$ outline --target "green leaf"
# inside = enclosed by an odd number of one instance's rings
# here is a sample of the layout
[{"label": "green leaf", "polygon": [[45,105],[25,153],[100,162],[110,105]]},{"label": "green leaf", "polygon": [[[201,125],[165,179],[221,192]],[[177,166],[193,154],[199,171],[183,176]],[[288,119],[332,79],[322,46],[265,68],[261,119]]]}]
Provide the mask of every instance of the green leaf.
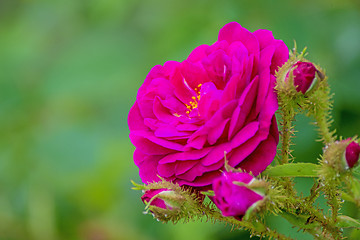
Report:
[{"label": "green leaf", "polygon": [[345,215],[339,215],[337,219],[338,221],[337,225],[341,228],[355,228],[360,229],[360,222],[357,220]]},{"label": "green leaf", "polygon": [[353,175],[357,178],[360,179],[360,165],[357,166],[352,169],[352,171]]},{"label": "green leaf", "polygon": [[276,166],[274,167],[270,167],[267,169],[261,174],[266,175],[267,175],[271,177],[318,177],[318,170],[320,169],[320,165],[318,165],[310,163],[288,163],[290,164],[285,164]]},{"label": "green leaf", "polygon": [[350,180],[351,192],[355,199],[359,199],[360,197],[360,183],[358,179],[354,178],[353,178]]},{"label": "green leaf", "polygon": [[346,200],[344,201],[349,201],[355,203],[355,201],[353,197],[347,193],[342,191],[340,191],[342,199]]},{"label": "green leaf", "polygon": [[298,214],[300,215],[294,215],[286,212],[282,212],[280,215],[293,225],[302,229],[314,229],[314,228],[319,226],[319,223],[315,221],[311,217],[310,215],[304,215]]}]

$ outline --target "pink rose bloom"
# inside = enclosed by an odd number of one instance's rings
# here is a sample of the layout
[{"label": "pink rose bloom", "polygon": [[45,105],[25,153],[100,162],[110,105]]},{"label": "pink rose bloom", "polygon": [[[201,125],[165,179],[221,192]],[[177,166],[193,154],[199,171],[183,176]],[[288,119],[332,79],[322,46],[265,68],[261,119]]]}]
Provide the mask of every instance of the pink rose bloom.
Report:
[{"label": "pink rose bloom", "polygon": [[233,21],[225,26],[219,32],[218,41],[211,45],[202,45],[194,49],[187,59],[182,62],[169,61],[162,66],[158,65],[152,68],[138,92],[136,100],[129,113],[128,120],[131,141],[135,145],[134,160],[139,169],[141,178],[144,183],[161,181],[158,176],[178,184],[200,188],[209,188],[214,179],[220,176],[224,165],[224,152],[226,152],[229,165],[236,168],[240,168],[256,175],[263,171],[274,160],[278,142],[278,129],[274,113],[278,107],[277,97],[274,91],[275,80],[274,73],[288,58],[288,49],[283,41],[275,39],[269,30],[258,30],[252,33]]},{"label": "pink rose bloom", "polygon": [[224,216],[232,216],[239,220],[244,216],[246,212],[251,206],[264,198],[263,196],[244,186],[240,186],[233,184],[236,182],[247,184],[251,183],[254,179],[251,175],[246,173],[225,172],[221,177],[216,179],[213,183],[213,188],[215,195],[213,198],[215,204],[221,211]]}]

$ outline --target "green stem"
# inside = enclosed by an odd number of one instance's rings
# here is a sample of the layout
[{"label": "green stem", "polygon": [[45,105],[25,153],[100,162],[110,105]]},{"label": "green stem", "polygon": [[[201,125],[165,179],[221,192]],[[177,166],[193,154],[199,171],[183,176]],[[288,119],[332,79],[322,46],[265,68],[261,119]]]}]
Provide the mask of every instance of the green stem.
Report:
[{"label": "green stem", "polygon": [[282,144],[281,151],[281,164],[285,164],[289,162],[289,156],[291,156],[291,152],[290,148],[291,144],[291,138],[293,134],[293,129],[292,131],[293,126],[292,124],[295,114],[294,109],[285,104],[282,104],[281,114],[282,120],[282,129],[281,134],[282,138],[281,143]]},{"label": "green stem", "polygon": [[341,205],[341,194],[340,189],[345,179],[346,175],[343,168],[342,159],[344,153],[347,145],[347,143],[343,141],[336,141],[328,144],[324,151],[321,161],[321,167],[319,170],[319,176],[321,181],[322,189],[325,195],[328,204],[331,209],[331,218],[329,219],[329,223],[335,226],[337,223],[337,219]]},{"label": "green stem", "polygon": [[295,210],[288,213],[296,215],[300,213],[302,214],[306,214],[310,216],[308,220],[310,220],[314,222],[318,222],[321,228],[313,228],[305,229],[301,226],[298,226],[316,237],[323,236],[321,237],[327,236],[327,239],[341,239],[341,232],[339,228],[335,224],[335,222],[325,217],[324,213],[319,211],[312,206],[312,203],[306,201],[306,199],[292,198],[287,200],[289,205],[286,209],[281,209],[285,212],[291,209]]},{"label": "green stem", "polygon": [[316,181],[313,185],[313,186],[310,191],[310,196],[306,197],[306,201],[312,204],[313,204],[318,197],[322,188],[321,187],[319,181]]},{"label": "green stem", "polygon": [[334,142],[335,138],[334,140],[333,132],[331,132],[329,128],[330,122],[329,120],[328,122],[329,116],[329,111],[328,109],[325,111],[321,111],[323,112],[315,115],[316,121],[316,125],[318,126],[319,130],[319,134],[320,134],[325,145]]},{"label": "green stem", "polygon": [[321,183],[317,183],[312,187],[310,197],[299,197],[294,194],[290,194],[288,190],[286,190],[284,184],[284,180],[278,179],[273,181],[272,186],[276,187],[273,189],[279,189],[277,193],[276,191],[268,193],[272,196],[272,200],[276,206],[278,206],[282,216],[286,219],[292,224],[302,230],[307,232],[311,234],[316,238],[334,239],[338,239],[341,233],[340,229],[336,225],[336,221],[329,217],[325,216],[324,212],[313,205],[315,200],[319,194],[321,190],[325,187]]},{"label": "green stem", "polygon": [[309,111],[309,114],[313,116],[316,120],[315,125],[317,125],[319,133],[324,144],[326,145],[335,141],[334,132],[330,131],[330,126],[332,122],[331,112],[332,104],[332,99],[331,101],[332,96],[330,93],[330,89],[327,82],[327,78],[323,76],[323,78],[319,84],[319,88],[316,92],[316,94],[311,95],[307,100],[307,107]]},{"label": "green stem", "polygon": [[244,221],[240,221],[235,219],[231,217],[225,217],[218,212],[213,212],[212,217],[217,220],[224,222],[229,223],[238,228],[244,228],[250,231],[252,234],[262,236],[260,237],[266,236],[270,238],[270,239],[287,240],[292,240],[292,238],[286,236],[273,230],[268,227],[262,222],[258,220],[252,221],[254,222]]},{"label": "green stem", "polygon": [[341,177],[336,176],[336,173],[332,167],[327,165],[324,165],[323,167],[327,173],[327,174],[323,176],[323,187],[322,191],[325,193],[325,197],[328,201],[328,205],[330,206],[332,215],[331,219],[330,219],[333,224],[336,224],[337,219],[339,212],[341,204],[341,200],[340,197],[341,195],[339,189],[339,185],[341,182]]}]

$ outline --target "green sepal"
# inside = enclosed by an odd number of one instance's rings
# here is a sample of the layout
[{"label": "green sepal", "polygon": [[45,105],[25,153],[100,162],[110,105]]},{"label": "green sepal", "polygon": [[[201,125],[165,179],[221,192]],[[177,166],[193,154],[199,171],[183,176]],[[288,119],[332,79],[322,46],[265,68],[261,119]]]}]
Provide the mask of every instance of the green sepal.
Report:
[{"label": "green sepal", "polygon": [[266,227],[258,220],[256,218],[256,220],[251,222],[253,226],[256,230],[256,231],[260,232],[264,232],[266,231]]},{"label": "green sepal", "polygon": [[259,180],[255,179],[248,184],[247,184],[243,182],[235,181],[232,182],[233,184],[241,187],[245,187],[251,190],[252,190],[258,194],[265,197],[268,186],[268,184],[264,181]]},{"label": "green sepal", "polygon": [[262,175],[267,175],[270,177],[318,177],[318,170],[320,169],[320,165],[309,163],[288,163],[290,164],[285,164],[272,167],[270,167],[263,172]]},{"label": "green sepal", "polygon": [[183,206],[185,202],[185,198],[181,195],[171,190],[167,190],[159,193],[152,197],[150,201],[147,204],[145,208],[145,209],[149,209],[149,208],[151,205],[152,201],[153,201],[157,198],[163,200],[168,208],[171,209],[177,209]]},{"label": "green sepal", "polygon": [[258,201],[251,205],[246,211],[245,215],[243,216],[243,220],[247,221],[251,219],[252,219],[253,214],[257,212],[257,210],[263,206],[264,202],[264,200],[259,200],[261,201]]},{"label": "green sepal", "polygon": [[213,190],[209,190],[207,191],[201,191],[200,193],[203,195],[213,197],[211,196],[215,196],[215,194]]},{"label": "green sepal", "polygon": [[141,184],[135,183],[132,179],[131,182],[132,183],[134,187],[133,187],[130,189],[137,190],[147,190],[147,187],[143,184]]}]

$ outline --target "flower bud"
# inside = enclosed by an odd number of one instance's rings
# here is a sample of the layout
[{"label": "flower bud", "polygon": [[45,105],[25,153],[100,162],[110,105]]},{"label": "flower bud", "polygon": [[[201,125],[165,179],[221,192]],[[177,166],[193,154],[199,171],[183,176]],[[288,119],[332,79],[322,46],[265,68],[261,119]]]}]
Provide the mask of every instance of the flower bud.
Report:
[{"label": "flower bud", "polygon": [[345,154],[345,159],[347,164],[349,168],[353,168],[358,162],[360,153],[360,146],[357,142],[353,141],[346,147]]},{"label": "flower bud", "polygon": [[171,209],[175,206],[169,202],[165,200],[166,196],[170,196],[174,194],[175,194],[172,190],[166,189],[150,189],[152,190],[147,190],[141,198],[141,200],[145,203],[143,204],[148,204],[149,206],[153,206],[158,207],[164,209]]},{"label": "flower bud", "polygon": [[315,74],[317,71],[316,67],[311,63],[309,62],[304,62],[298,61],[298,62],[294,64],[292,68],[293,70],[293,77],[294,85],[295,87],[297,92],[302,92],[304,95],[307,91],[311,90],[312,86],[314,85],[316,80],[315,78]]},{"label": "flower bud", "polygon": [[213,185],[214,195],[213,200],[215,204],[221,211],[224,216],[232,216],[239,220],[241,220],[248,210],[254,209],[250,208],[255,204],[264,199],[264,195],[259,191],[255,191],[250,185],[256,180],[251,175],[246,173],[230,172],[225,172],[222,176],[214,180]]}]

